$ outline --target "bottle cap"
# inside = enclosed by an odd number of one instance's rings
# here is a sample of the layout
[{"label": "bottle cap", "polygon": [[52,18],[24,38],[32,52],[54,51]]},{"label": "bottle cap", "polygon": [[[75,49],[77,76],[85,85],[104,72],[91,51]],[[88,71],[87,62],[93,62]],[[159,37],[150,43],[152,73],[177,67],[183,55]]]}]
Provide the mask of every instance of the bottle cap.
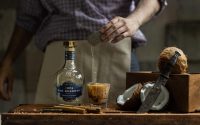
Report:
[{"label": "bottle cap", "polygon": [[74,48],[76,46],[76,42],[74,41],[66,41],[62,44],[65,46],[70,48]]}]

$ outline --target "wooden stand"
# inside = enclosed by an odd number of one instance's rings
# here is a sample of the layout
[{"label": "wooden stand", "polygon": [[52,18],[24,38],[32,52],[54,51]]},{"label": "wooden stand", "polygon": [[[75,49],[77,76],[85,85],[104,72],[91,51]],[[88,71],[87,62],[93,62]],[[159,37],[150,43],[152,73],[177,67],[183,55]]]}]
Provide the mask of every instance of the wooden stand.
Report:
[{"label": "wooden stand", "polygon": [[[178,112],[192,112],[199,111],[200,109],[200,74],[196,73],[197,74],[176,74],[170,75],[170,77],[166,85],[167,88],[170,94],[170,100],[168,106],[167,105],[168,110]],[[127,73],[127,79],[126,84],[127,82],[127,88],[136,83],[144,83],[150,81],[154,81],[158,78],[159,74],[160,73],[144,72],[133,72],[131,73]]]}]

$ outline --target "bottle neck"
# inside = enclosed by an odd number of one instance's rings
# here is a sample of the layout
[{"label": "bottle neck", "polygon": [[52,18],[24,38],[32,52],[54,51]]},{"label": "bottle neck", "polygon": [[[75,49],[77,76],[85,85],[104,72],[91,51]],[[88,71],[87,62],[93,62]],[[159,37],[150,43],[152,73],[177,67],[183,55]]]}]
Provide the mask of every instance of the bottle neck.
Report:
[{"label": "bottle neck", "polygon": [[65,53],[65,63],[64,68],[69,69],[75,69],[76,68],[75,63],[75,48],[66,48]]}]

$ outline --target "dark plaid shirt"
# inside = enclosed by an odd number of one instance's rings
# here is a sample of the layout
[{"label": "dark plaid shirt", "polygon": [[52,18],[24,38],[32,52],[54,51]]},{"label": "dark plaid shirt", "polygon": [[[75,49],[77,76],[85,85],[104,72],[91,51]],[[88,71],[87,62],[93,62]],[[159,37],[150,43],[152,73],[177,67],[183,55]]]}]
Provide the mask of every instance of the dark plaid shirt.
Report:
[{"label": "dark plaid shirt", "polygon": [[[17,15],[17,24],[27,30],[36,34],[36,44],[40,49],[44,50],[48,42],[56,40],[74,40],[87,39],[88,35],[93,32],[98,30],[107,23],[115,16],[127,17],[132,11],[134,11],[137,0],[20,0],[19,8]],[[144,44],[144,42],[136,39],[139,38],[145,39],[144,35],[139,31],[136,36],[135,44]],[[162,4],[160,11],[164,7],[166,0],[158,0]]]}]

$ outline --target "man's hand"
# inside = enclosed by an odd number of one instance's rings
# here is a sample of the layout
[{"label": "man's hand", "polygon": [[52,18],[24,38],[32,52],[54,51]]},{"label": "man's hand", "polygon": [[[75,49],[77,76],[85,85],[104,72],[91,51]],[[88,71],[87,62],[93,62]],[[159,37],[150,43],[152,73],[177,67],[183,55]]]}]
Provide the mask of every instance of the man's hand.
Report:
[{"label": "man's hand", "polygon": [[127,16],[129,17],[124,18],[120,17],[116,17],[113,19],[105,26],[101,29],[101,39],[102,41],[115,43],[121,40],[126,37],[132,36],[137,31],[140,26],[152,18],[159,9],[160,7],[158,0],[140,0],[139,3],[134,11]]},{"label": "man's hand", "polygon": [[103,27],[100,31],[102,35],[101,36],[101,40],[104,42],[108,42],[115,43],[125,38],[126,37],[131,37],[138,29],[140,25],[138,21],[135,20],[135,21],[132,19],[119,17],[115,17],[115,18],[111,20],[108,24]]},{"label": "man's hand", "polygon": [[8,64],[6,64],[0,63],[0,99],[6,100],[10,100],[12,95],[13,85],[14,78],[13,75],[12,66]]}]

